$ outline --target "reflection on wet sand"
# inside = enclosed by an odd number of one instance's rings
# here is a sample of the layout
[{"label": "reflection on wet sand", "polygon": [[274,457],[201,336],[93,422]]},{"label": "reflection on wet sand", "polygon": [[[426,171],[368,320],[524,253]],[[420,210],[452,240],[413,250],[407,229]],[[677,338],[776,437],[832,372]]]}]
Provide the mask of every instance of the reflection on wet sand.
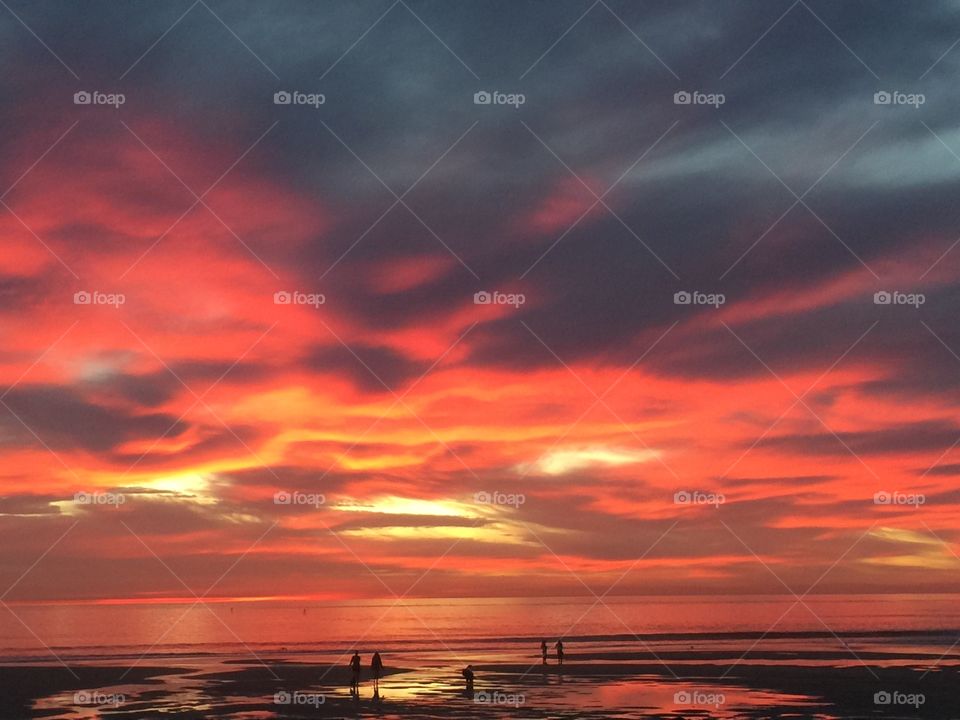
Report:
[{"label": "reflection on wet sand", "polygon": [[[848,638],[846,648],[835,640],[778,638],[750,645],[725,639],[691,643],[663,642],[648,648],[635,643],[585,643],[569,646],[564,666],[544,665],[535,643],[529,652],[460,649],[466,657],[451,657],[450,651],[399,651],[386,654],[378,688],[369,672],[362,675],[357,693],[351,687],[351,668],[336,654],[273,653],[269,658],[194,656],[147,659],[132,671],[106,660],[70,663],[78,678],[57,664],[2,668],[6,688],[20,687],[20,694],[6,693],[0,717],[46,717],[58,719],[135,718],[160,714],[180,720],[197,718],[408,717],[426,718],[513,717],[520,711],[528,718],[756,718],[776,716],[838,718],[863,716],[940,718],[958,716],[960,709],[954,690],[960,675],[960,655],[945,641],[903,638]],[[883,704],[884,694],[915,702],[910,708]],[[472,665],[475,676],[473,688],[465,688],[464,666]],[[76,702],[78,692],[91,699],[85,704]],[[94,702],[122,698],[113,705]]]}]

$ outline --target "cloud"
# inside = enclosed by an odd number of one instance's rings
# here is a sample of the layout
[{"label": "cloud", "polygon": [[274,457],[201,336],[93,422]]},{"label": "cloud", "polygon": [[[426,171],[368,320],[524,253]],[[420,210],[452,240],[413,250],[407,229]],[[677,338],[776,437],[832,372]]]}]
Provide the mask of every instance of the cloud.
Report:
[{"label": "cloud", "polygon": [[10,391],[3,400],[7,410],[3,425],[8,445],[32,444],[38,435],[52,449],[81,449],[97,452],[108,451],[133,439],[151,439],[165,433],[174,438],[186,432],[188,425],[180,421],[175,415],[158,413],[134,414],[108,407],[90,403],[69,388],[50,386],[19,386]]},{"label": "cloud", "polygon": [[355,344],[349,348],[338,346],[321,346],[311,350],[303,361],[303,365],[313,371],[348,378],[361,390],[368,393],[391,392],[399,393],[406,382],[419,376],[427,369],[426,364],[412,360],[389,348]]},{"label": "cloud", "polygon": [[[354,3],[295,4],[268,15],[241,4],[222,9],[227,29],[199,4],[145,56],[141,55],[181,14],[164,5],[107,8],[94,25],[72,4],[24,6],[22,19],[85,80],[110,77],[129,100],[118,113],[70,103],[77,83],[24,29],[12,24],[4,35],[0,151],[8,169],[0,228],[0,386],[12,414],[0,405],[1,568],[15,580],[22,557],[37,557],[66,527],[59,511],[77,490],[125,488],[134,498],[115,515],[84,509],[76,546],[58,547],[22,596],[57,598],[78,571],[91,580],[80,595],[154,598],[181,592],[114,520],[122,516],[199,591],[279,521],[220,588],[225,593],[383,594],[324,526],[342,529],[366,563],[412,581],[432,567],[419,592],[516,593],[518,576],[537,593],[569,591],[575,581],[556,559],[612,582],[676,521],[697,512],[697,523],[679,523],[623,584],[626,591],[766,590],[771,577],[715,520],[721,517],[791,583],[813,582],[872,522],[874,482],[850,451],[863,456],[892,487],[924,486],[926,519],[954,540],[958,378],[958,175],[954,80],[960,67],[951,8],[873,6],[869,24],[854,4],[795,6],[764,36],[785,8],[629,3],[592,8],[523,2],[415,7],[422,23],[400,4],[351,47],[386,9]],[[893,530],[845,558],[833,587],[957,589],[939,550],[889,553]],[[926,93],[923,109],[874,105],[875,71],[889,87]],[[718,511],[676,506],[678,476],[687,487],[725,492],[729,501]],[[326,93],[321,109],[273,105],[273,93],[283,88]],[[673,104],[681,87],[726,94],[722,109]],[[872,294],[883,289],[926,294],[922,308],[876,306]],[[522,109],[472,104],[478,89],[525,93]],[[472,494],[495,490],[526,495],[523,508],[477,507]],[[526,294],[519,308],[476,306],[472,294],[482,289]],[[276,506],[277,491],[324,493],[324,509]],[[74,305],[74,291],[124,292],[121,308]],[[724,293],[720,308],[674,304],[679,290]],[[325,294],[322,307],[273,304],[280,290]],[[896,533],[916,533],[917,517],[902,512]],[[804,400],[840,438],[825,429],[794,396],[810,389]]]},{"label": "cloud", "polygon": [[906,424],[875,430],[831,432],[823,432],[769,437],[758,442],[761,447],[785,449],[796,453],[820,455],[831,455],[852,452],[865,455],[904,454],[942,449],[951,445],[960,435],[960,429],[946,421],[927,421]]},{"label": "cloud", "polygon": [[533,470],[549,475],[562,475],[577,471],[593,468],[616,467],[649,462],[661,456],[659,451],[648,449],[638,450],[626,448],[606,447],[566,448],[550,450],[533,463],[520,466],[521,473]]}]

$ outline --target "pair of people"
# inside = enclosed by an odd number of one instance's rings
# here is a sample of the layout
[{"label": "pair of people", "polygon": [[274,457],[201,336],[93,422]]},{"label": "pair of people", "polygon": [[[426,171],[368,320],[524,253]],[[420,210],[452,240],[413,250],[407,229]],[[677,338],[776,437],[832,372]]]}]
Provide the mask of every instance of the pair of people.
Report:
[{"label": "pair of people", "polygon": [[[558,665],[563,665],[564,652],[562,640],[558,640],[555,646]],[[546,641],[541,641],[541,648],[542,664],[547,666],[548,651]]]},{"label": "pair of people", "polygon": [[[358,694],[359,690],[360,673],[362,661],[359,653],[355,651],[349,663],[351,670],[351,693]],[[379,681],[384,666],[379,652],[374,652],[370,666],[371,671],[374,682],[374,691],[378,694],[379,688]]]}]

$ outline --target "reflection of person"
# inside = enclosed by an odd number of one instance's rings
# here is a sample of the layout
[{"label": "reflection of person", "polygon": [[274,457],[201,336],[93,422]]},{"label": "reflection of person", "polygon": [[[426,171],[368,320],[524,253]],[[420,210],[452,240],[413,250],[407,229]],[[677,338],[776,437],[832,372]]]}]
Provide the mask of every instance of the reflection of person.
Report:
[{"label": "reflection of person", "polygon": [[462,670],[462,674],[465,679],[466,683],[466,688],[468,692],[472,692],[474,685],[474,672],[471,664]]},{"label": "reflection of person", "polygon": [[384,666],[379,652],[375,652],[371,661],[371,667],[374,683],[374,689],[375,693],[378,693],[379,687],[379,681]]},{"label": "reflection of person", "polygon": [[564,652],[562,640],[558,640],[555,646],[556,650],[558,665],[563,665]]},{"label": "reflection of person", "polygon": [[548,651],[546,642],[542,640],[541,644],[541,648],[542,664],[547,666],[547,657]]},{"label": "reflection of person", "polygon": [[358,692],[359,682],[360,677],[361,659],[358,652],[356,650],[349,663],[351,670],[351,692],[354,693]]}]

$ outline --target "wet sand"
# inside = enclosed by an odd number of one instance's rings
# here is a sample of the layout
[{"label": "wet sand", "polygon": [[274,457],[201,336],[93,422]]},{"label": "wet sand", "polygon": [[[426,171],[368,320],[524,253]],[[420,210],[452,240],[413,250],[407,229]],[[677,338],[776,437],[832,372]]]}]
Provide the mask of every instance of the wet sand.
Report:
[{"label": "wet sand", "polygon": [[[761,690],[777,694],[809,698],[810,707],[801,713],[793,704],[760,708],[740,708],[741,717],[813,717],[818,714],[841,718],[876,717],[925,718],[960,718],[960,666],[946,666],[927,674],[926,668],[903,666],[885,667],[855,664],[850,666],[739,664],[730,671],[728,665],[686,664],[672,668],[655,663],[596,663],[580,666],[572,665],[539,667],[530,673],[529,666],[500,664],[479,666],[478,672],[496,673],[512,685],[537,686],[544,676],[599,680],[615,678],[656,676],[667,682],[673,682],[680,692],[694,688],[706,692],[719,685]],[[875,704],[875,694],[885,691],[925,696],[922,706],[883,707]],[[676,717],[687,716],[678,708]],[[637,692],[643,692],[640,681]]]},{"label": "wet sand", "polygon": [[[659,663],[648,650],[569,652],[564,666],[542,666],[536,654],[514,656],[510,661],[475,661],[476,681],[473,694],[465,692],[458,662],[433,656],[385,667],[378,697],[374,696],[368,668],[364,667],[359,698],[349,694],[349,669],[342,663],[272,657],[259,662],[251,658],[177,658],[129,672],[120,664],[94,666],[70,662],[78,680],[60,665],[0,667],[0,718],[123,718],[164,717],[186,720],[205,718],[419,718],[440,720],[444,718],[782,718],[960,718],[960,657],[952,655],[933,667],[945,649],[922,648],[912,654],[899,647],[875,647],[865,666],[847,653],[840,659],[836,647],[784,649],[780,645],[752,650],[741,662],[733,664],[748,648],[658,649]],[[123,694],[123,703],[101,708],[73,703],[73,692],[93,690]],[[881,693],[890,693],[891,703],[876,702]]]},{"label": "wet sand", "polygon": [[102,688],[108,694],[111,687],[123,684],[155,684],[159,690],[163,685],[162,675],[186,671],[180,668],[160,668],[136,667],[128,671],[128,667],[106,667],[75,664],[68,667],[62,665],[50,666],[0,666],[0,718],[36,718],[54,715],[54,711],[44,711],[30,710],[34,700],[56,693],[78,692],[94,688]]}]

